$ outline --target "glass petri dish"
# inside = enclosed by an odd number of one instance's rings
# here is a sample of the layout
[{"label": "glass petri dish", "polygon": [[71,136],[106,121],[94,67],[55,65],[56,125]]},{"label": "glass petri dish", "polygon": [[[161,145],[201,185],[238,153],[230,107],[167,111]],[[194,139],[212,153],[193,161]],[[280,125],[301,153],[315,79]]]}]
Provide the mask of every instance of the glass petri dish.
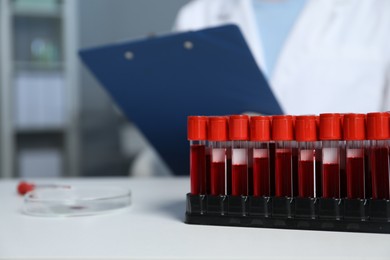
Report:
[{"label": "glass petri dish", "polygon": [[39,188],[27,193],[24,197],[23,209],[21,210],[27,215],[51,217],[68,217],[75,216],[94,215],[112,211],[128,207],[131,202],[131,194],[129,190],[117,187],[57,187],[55,188]]}]

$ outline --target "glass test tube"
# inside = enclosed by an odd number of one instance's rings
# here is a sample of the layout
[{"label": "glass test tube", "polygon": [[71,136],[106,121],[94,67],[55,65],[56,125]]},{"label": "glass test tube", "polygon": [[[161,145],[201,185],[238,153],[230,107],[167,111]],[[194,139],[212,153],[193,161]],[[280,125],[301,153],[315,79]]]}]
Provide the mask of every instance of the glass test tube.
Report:
[{"label": "glass test tube", "polygon": [[229,141],[227,142],[226,155],[226,193],[227,195],[231,195],[232,193],[232,148],[231,141]]},{"label": "glass test tube", "polygon": [[211,149],[212,149],[211,145],[209,141],[207,141],[205,149],[205,158],[206,170],[205,174],[206,178],[206,194],[210,194],[211,192]]},{"label": "glass test tube", "polygon": [[[315,176],[316,184],[315,193],[316,197],[322,197],[322,142],[319,140],[318,139],[315,143]],[[316,121],[317,135],[319,132],[319,116],[316,115]]]},{"label": "glass test tube", "polygon": [[365,194],[366,198],[372,198],[372,179],[371,175],[370,156],[370,141],[366,139],[366,140],[363,141],[364,149],[364,156],[365,176]]},{"label": "glass test tube", "polygon": [[272,138],[275,142],[275,196],[280,197],[293,197],[293,189],[292,154],[293,128],[293,119],[291,115],[281,115],[279,116],[273,116],[272,121]]},{"label": "glass test tube", "polygon": [[207,130],[207,126],[208,120],[206,116],[189,116],[187,123],[187,128],[188,139],[190,142],[190,174],[191,194],[197,195],[200,194],[206,194],[206,150]]},{"label": "glass test tube", "polygon": [[[275,156],[276,150],[275,146],[276,146],[274,141],[272,139],[269,143],[269,155],[270,173],[270,196],[275,196]],[[271,127],[272,125],[272,117],[271,119]]]},{"label": "glass test tube", "polygon": [[210,195],[223,195],[227,194],[226,184],[226,178],[227,162],[226,157],[228,145],[228,118],[224,116],[209,117],[209,128],[208,138],[210,143],[211,157],[210,175],[211,175],[211,188]]},{"label": "glass test tube", "polygon": [[249,117],[246,115],[234,115],[229,117],[229,138],[232,143],[232,195],[237,196],[241,195],[246,196],[248,195],[248,149],[249,129]]},{"label": "glass test tube", "polygon": [[364,151],[365,129],[365,114],[345,114],[344,119],[343,128],[344,138],[346,141],[346,197],[349,199],[366,199],[365,190],[365,178]]},{"label": "glass test tube", "polygon": [[340,147],[341,131],[340,114],[320,114],[320,140],[322,140],[322,196],[325,198],[340,198]]},{"label": "glass test tube", "polygon": [[[340,197],[342,198],[346,197],[347,190],[347,186],[346,167],[346,142],[345,140],[341,140],[339,141],[340,153]],[[344,116],[347,114],[340,114],[340,119],[341,129],[343,129],[344,120]]]},{"label": "glass test tube", "polygon": [[317,138],[317,134],[316,117],[309,115],[307,116],[297,116],[295,126],[296,139],[298,142],[298,196],[305,198],[312,198],[316,197],[316,176],[315,151]]},{"label": "glass test tube", "polygon": [[[293,140],[292,142],[291,140],[292,150],[292,181],[293,189],[292,187],[294,197],[298,196],[298,177],[299,159],[299,146],[297,141]],[[295,125],[294,128],[295,130]]]},{"label": "glass test tube", "polygon": [[370,141],[370,163],[372,187],[372,199],[390,199],[389,178],[389,154],[388,139],[390,139],[389,128],[389,113],[367,113],[367,137]]},{"label": "glass test tube", "polygon": [[270,138],[271,118],[267,116],[252,116],[250,120],[250,139],[253,145],[253,196],[270,196],[270,156],[269,146]]},{"label": "glass test tube", "polygon": [[[298,162],[299,154],[298,150],[299,150],[298,146],[298,142],[296,140],[292,140],[291,142],[292,150],[292,185],[293,197],[299,196],[298,195]],[[295,131],[296,118],[298,117],[294,115],[292,116],[293,120],[293,128]]]},{"label": "glass test tube", "polygon": [[254,147],[254,143],[248,141],[248,178],[248,195],[253,195],[253,171],[254,163],[253,159]]}]

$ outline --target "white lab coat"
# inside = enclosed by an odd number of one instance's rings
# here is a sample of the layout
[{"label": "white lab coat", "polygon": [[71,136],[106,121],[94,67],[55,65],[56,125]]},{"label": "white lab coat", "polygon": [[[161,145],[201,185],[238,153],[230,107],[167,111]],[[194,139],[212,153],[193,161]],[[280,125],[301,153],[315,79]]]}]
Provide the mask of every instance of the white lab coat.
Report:
[{"label": "white lab coat", "polygon": [[[361,112],[386,111],[390,110],[390,0],[308,0],[285,43],[284,47],[281,52],[273,74],[270,79],[270,84],[285,113],[298,115],[303,114],[316,114],[328,112]],[[182,31],[193,30],[230,23],[235,23],[240,27],[261,70],[266,71],[266,66],[262,47],[262,43],[253,10],[251,0],[194,0],[181,9],[176,19],[175,30]],[[151,149],[145,149],[133,167],[133,175],[154,175],[158,173],[169,174],[169,171]]]},{"label": "white lab coat", "polygon": [[[328,112],[359,112],[386,111],[390,109],[390,0],[308,0],[288,37],[281,52],[273,74],[269,79],[271,87],[286,114],[316,114]],[[179,31],[192,30],[229,23],[235,23],[240,27],[260,68],[266,72],[266,67],[261,39],[252,7],[252,0],[194,0],[181,9],[176,20],[175,29]]]}]

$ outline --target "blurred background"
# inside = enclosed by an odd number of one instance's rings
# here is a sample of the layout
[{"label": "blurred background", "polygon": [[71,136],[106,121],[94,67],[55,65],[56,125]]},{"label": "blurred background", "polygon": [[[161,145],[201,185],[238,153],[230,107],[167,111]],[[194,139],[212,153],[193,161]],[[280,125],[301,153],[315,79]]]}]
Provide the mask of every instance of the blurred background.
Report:
[{"label": "blurred background", "polygon": [[131,175],[129,170],[139,151],[147,142],[142,135],[120,112],[100,85],[80,62],[76,52],[82,48],[97,46],[125,40],[165,33],[171,31],[177,12],[188,0],[14,0],[0,0],[0,156],[0,178],[14,178],[74,176],[106,176]]}]

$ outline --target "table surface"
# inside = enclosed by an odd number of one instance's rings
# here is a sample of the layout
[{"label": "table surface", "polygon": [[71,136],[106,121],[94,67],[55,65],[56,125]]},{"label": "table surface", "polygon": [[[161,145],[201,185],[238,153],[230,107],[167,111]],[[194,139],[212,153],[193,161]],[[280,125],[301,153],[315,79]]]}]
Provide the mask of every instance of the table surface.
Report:
[{"label": "table surface", "polygon": [[90,186],[108,185],[129,188],[132,193],[132,205],[128,208],[100,215],[62,218],[38,217],[28,216],[21,213],[23,198],[16,194],[16,187],[18,180],[0,180],[0,245],[0,258],[20,257],[24,258],[35,257],[52,259],[56,257],[98,258],[177,259],[219,258],[224,259],[328,259],[332,257],[348,259],[390,259],[390,234],[378,234],[270,229],[191,225],[184,224],[185,196],[189,189],[189,181],[188,177],[176,178],[106,178],[35,180],[36,184],[49,183]]}]

